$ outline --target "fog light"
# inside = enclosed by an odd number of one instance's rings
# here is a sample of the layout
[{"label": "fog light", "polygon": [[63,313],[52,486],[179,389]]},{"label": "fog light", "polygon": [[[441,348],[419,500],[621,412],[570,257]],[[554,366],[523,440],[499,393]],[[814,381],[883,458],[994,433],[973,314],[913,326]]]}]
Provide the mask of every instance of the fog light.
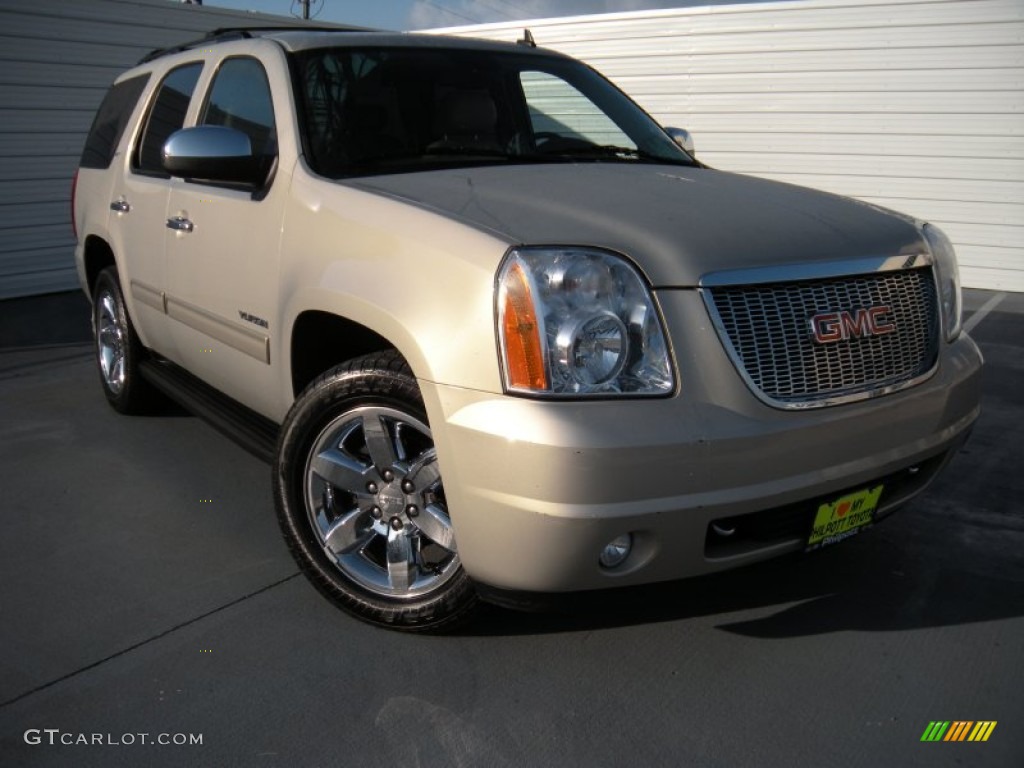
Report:
[{"label": "fog light", "polygon": [[631,534],[627,533],[617,537],[607,544],[602,551],[599,557],[599,561],[602,567],[607,568],[614,568],[620,565],[626,560],[630,553],[633,543]]}]

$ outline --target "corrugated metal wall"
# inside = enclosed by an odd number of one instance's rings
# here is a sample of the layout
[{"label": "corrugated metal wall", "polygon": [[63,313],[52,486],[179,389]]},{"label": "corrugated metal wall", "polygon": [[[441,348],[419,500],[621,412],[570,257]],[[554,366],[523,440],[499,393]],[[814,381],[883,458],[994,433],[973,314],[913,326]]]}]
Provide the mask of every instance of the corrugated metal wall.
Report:
[{"label": "corrugated metal wall", "polygon": [[824,189],[888,206],[940,224],[957,246],[965,286],[1024,291],[1024,2],[1020,0],[803,0],[799,2],[759,2],[445,29],[453,34],[515,40],[528,25],[538,44],[582,58],[618,83],[663,124],[689,128],[694,135],[699,156],[713,166]]},{"label": "corrugated metal wall", "polygon": [[161,0],[0,0],[0,299],[76,288],[69,197],[71,179],[96,108],[113,79],[150,50],[194,39],[217,27],[291,24],[288,18],[226,11]]}]

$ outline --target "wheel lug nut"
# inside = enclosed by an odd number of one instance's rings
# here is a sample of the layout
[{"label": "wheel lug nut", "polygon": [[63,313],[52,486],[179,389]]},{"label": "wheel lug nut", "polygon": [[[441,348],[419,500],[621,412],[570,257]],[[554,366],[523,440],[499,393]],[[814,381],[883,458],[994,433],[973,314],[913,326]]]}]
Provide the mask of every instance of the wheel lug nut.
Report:
[{"label": "wheel lug nut", "polygon": [[412,494],[415,490],[415,486],[413,482],[409,479],[405,479],[402,483],[402,490],[407,494]]},{"label": "wheel lug nut", "polygon": [[397,517],[392,517],[390,521],[390,525],[393,530],[398,531],[403,528],[403,524],[401,520]]},{"label": "wheel lug nut", "polygon": [[415,505],[411,504],[406,507],[405,511],[408,517],[416,517],[419,513],[419,508]]},{"label": "wheel lug nut", "polygon": [[382,479],[386,482],[390,483],[394,478],[394,473],[389,469],[387,469],[382,472]]},{"label": "wheel lug nut", "polygon": [[377,484],[371,481],[367,483],[366,488],[367,492],[371,494],[375,494],[378,492],[378,488]]},{"label": "wheel lug nut", "polygon": [[382,516],[382,509],[378,506],[374,505],[370,510],[371,516],[376,519],[380,519]]}]

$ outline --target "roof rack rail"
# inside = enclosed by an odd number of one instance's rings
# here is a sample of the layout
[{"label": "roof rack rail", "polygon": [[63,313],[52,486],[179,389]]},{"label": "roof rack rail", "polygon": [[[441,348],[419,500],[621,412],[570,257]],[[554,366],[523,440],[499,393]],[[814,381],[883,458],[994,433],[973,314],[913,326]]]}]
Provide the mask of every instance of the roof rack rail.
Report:
[{"label": "roof rack rail", "polygon": [[153,50],[139,60],[137,64],[143,64],[164,56],[188,50],[217,42],[255,38],[255,33],[291,31],[331,31],[340,32],[373,31],[367,28],[332,26],[302,25],[293,25],[227,27],[217,28],[208,33],[204,37],[173,46]]}]

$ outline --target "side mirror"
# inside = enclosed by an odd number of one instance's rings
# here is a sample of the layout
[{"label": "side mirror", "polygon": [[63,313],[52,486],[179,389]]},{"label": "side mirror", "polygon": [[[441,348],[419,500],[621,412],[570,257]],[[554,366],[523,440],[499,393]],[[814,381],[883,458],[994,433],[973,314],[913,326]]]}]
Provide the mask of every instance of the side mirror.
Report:
[{"label": "side mirror", "polygon": [[695,157],[695,152],[694,143],[691,134],[685,129],[672,127],[668,127],[664,130],[678,145],[691,155]]},{"label": "side mirror", "polygon": [[181,129],[171,134],[163,146],[161,156],[163,168],[173,176],[215,183],[235,183],[261,185],[266,179],[273,158],[253,154],[250,139],[245,133],[228,127],[207,125]]}]

